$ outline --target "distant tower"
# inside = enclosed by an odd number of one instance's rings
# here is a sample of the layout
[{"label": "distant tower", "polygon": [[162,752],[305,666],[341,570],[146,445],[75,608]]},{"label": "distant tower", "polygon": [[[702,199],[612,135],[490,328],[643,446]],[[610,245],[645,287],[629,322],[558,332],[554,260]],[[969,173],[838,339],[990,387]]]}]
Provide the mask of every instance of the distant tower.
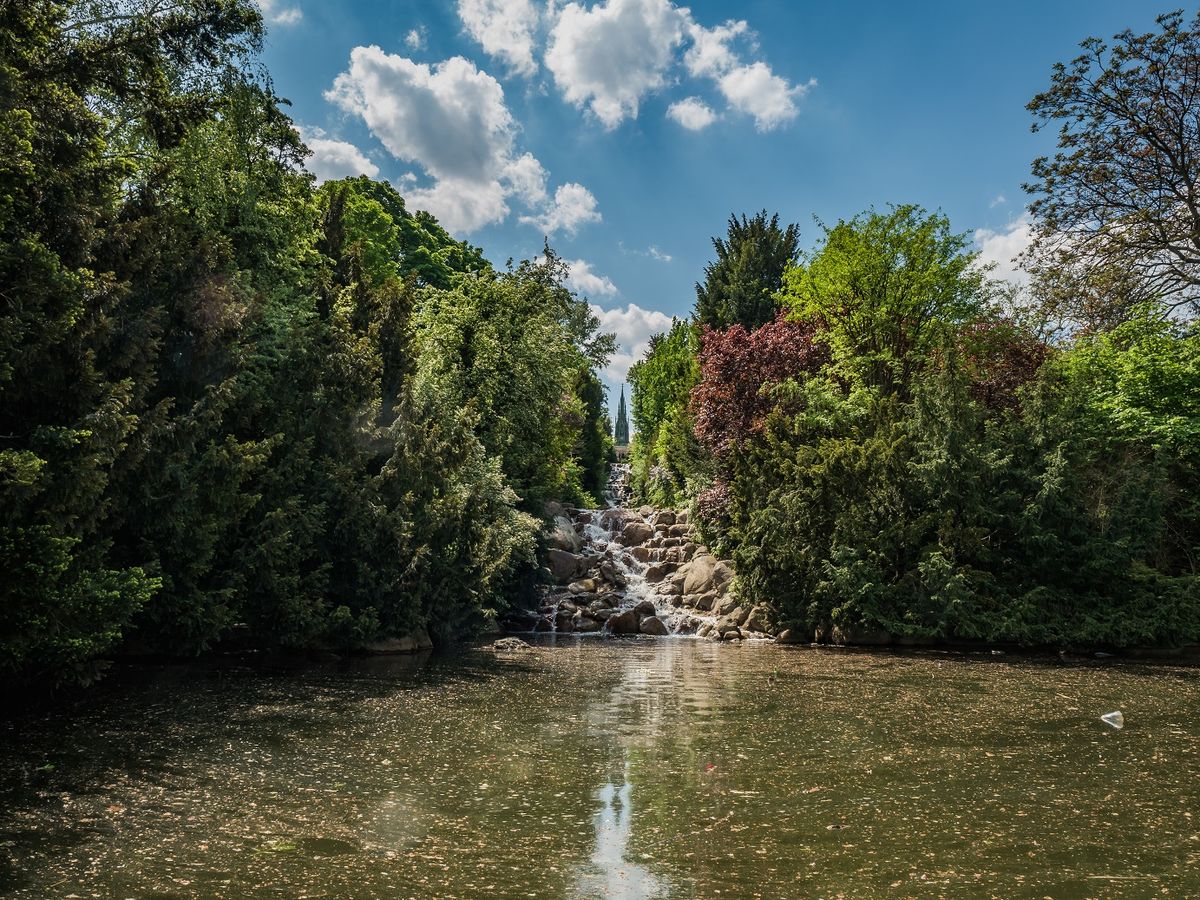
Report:
[{"label": "distant tower", "polygon": [[621,446],[629,445],[629,430],[623,386],[622,384],[619,402],[614,437],[614,441],[616,445]]}]

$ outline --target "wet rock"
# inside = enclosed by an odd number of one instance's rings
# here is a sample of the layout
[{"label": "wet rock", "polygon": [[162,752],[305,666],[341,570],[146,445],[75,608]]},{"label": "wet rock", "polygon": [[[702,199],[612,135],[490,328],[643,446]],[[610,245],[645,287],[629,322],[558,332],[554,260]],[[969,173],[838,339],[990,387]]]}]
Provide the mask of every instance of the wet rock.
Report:
[{"label": "wet rock", "polygon": [[656,589],[657,593],[666,597],[681,596],[683,592],[682,585],[676,581],[669,579],[660,583]]},{"label": "wet rock", "polygon": [[534,631],[537,624],[542,618],[535,610],[515,609],[506,612],[502,621],[503,628],[507,631]]},{"label": "wet rock", "polygon": [[560,583],[569,581],[582,571],[582,560],[573,553],[557,548],[552,548],[547,551],[547,566],[553,578]]},{"label": "wet rock", "polygon": [[606,593],[598,596],[589,603],[589,609],[594,610],[610,609],[616,606],[619,601],[618,595],[610,593]]},{"label": "wet rock", "polygon": [[614,562],[607,560],[600,563],[598,570],[601,577],[608,583],[618,588],[624,588],[626,585],[626,578]]},{"label": "wet rock", "polygon": [[563,609],[556,613],[554,621],[556,631],[563,632],[570,632],[574,630],[573,622],[575,615],[574,611]]},{"label": "wet rock", "polygon": [[743,639],[743,635],[740,630],[736,628],[728,631],[722,632],[720,636],[722,641],[739,641]]},{"label": "wet rock", "polygon": [[629,552],[632,557],[639,562],[643,563],[648,563],[651,559],[653,552],[651,548],[643,546],[634,546]]},{"label": "wet rock", "polygon": [[660,582],[669,575],[674,573],[678,567],[676,563],[668,562],[664,561],[650,566],[646,571],[644,577],[647,582],[652,584],[656,584]]},{"label": "wet rock", "polygon": [[582,547],[582,541],[570,520],[561,515],[555,517],[547,532],[547,542],[550,547],[576,554]]},{"label": "wet rock", "polygon": [[606,623],[606,628],[616,634],[638,634],[640,623],[639,616],[635,610],[629,609],[619,612],[609,617]]},{"label": "wet rock", "polygon": [[595,609],[591,611],[591,617],[600,622],[605,622],[613,616],[618,614],[618,610],[611,608]]},{"label": "wet rock", "polygon": [[568,591],[575,594],[595,593],[598,589],[598,584],[595,578],[586,578],[573,582],[568,585]]},{"label": "wet rock", "polygon": [[699,625],[696,632],[697,636],[702,638],[709,637],[714,631],[713,623],[709,622],[704,622],[700,625]]},{"label": "wet rock", "polygon": [[578,633],[590,633],[599,631],[603,627],[602,623],[591,618],[580,615],[577,615],[572,621],[573,630]]},{"label": "wet rock", "polygon": [[653,534],[653,528],[649,525],[643,522],[631,522],[622,529],[620,541],[627,546],[645,543]]},{"label": "wet rock", "polygon": [[490,645],[490,649],[496,652],[522,652],[529,651],[533,649],[529,644],[519,638],[511,637],[498,639]]},{"label": "wet rock", "polygon": [[633,608],[636,613],[640,616],[647,616],[656,614],[657,609],[654,603],[648,599],[643,599],[636,604]]},{"label": "wet rock", "polygon": [[639,627],[642,634],[657,636],[664,636],[669,634],[669,630],[663,621],[654,615],[650,615],[642,620]]}]

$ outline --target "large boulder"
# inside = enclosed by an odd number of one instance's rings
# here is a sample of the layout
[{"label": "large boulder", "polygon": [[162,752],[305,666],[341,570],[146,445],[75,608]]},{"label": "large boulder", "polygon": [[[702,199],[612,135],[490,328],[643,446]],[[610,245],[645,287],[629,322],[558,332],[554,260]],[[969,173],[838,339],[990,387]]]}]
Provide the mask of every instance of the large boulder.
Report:
[{"label": "large boulder", "polygon": [[676,515],[674,511],[670,510],[660,510],[651,517],[650,521],[656,526],[674,526],[676,519]]},{"label": "large boulder", "polygon": [[722,598],[719,597],[714,603],[713,609],[716,614],[720,616],[728,615],[738,608],[739,602],[735,597],[726,595]]},{"label": "large boulder", "polygon": [[756,632],[769,632],[770,627],[766,609],[760,605],[755,605],[749,612],[743,624],[746,629]]},{"label": "large boulder", "polygon": [[701,594],[706,593],[714,589],[714,573],[718,562],[714,556],[707,555],[697,555],[679,571],[684,574],[683,594]]},{"label": "large boulder", "polygon": [[669,634],[669,630],[660,618],[652,615],[647,617],[642,620],[639,627],[642,634],[657,636],[664,636]]},{"label": "large boulder", "polygon": [[621,533],[620,542],[628,546],[644,543],[652,537],[654,533],[653,527],[644,522],[635,521],[625,525]]},{"label": "large boulder", "polygon": [[685,538],[689,536],[690,532],[690,528],[685,525],[677,525],[672,526],[669,531],[671,537]]},{"label": "large boulder", "polygon": [[614,634],[636,634],[639,630],[640,620],[636,610],[628,609],[610,616],[606,623],[606,628]]},{"label": "large boulder", "polygon": [[654,615],[657,609],[654,603],[648,599],[643,599],[634,606],[634,611],[641,615],[645,616]]},{"label": "large boulder", "polygon": [[573,594],[595,593],[599,586],[595,578],[586,578],[568,584],[568,590]]},{"label": "large boulder", "polygon": [[560,515],[555,517],[547,530],[546,540],[549,547],[574,553],[579,552],[582,548],[582,540],[576,532],[574,527],[570,520],[564,516]]},{"label": "large boulder", "polygon": [[635,560],[644,564],[649,562],[653,555],[653,550],[648,547],[639,545],[632,548],[629,553]]},{"label": "large boulder", "polygon": [[547,551],[547,566],[554,580],[563,583],[569,581],[583,571],[581,558],[568,551],[557,548],[552,548]]}]

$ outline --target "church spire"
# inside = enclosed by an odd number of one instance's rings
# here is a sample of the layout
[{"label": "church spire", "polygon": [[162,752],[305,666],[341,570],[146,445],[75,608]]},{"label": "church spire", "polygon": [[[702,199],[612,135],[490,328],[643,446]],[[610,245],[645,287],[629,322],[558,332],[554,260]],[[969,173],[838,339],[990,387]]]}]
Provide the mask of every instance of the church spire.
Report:
[{"label": "church spire", "polygon": [[622,384],[615,427],[614,440],[615,444],[619,446],[629,445],[629,427],[627,417],[623,385]]}]

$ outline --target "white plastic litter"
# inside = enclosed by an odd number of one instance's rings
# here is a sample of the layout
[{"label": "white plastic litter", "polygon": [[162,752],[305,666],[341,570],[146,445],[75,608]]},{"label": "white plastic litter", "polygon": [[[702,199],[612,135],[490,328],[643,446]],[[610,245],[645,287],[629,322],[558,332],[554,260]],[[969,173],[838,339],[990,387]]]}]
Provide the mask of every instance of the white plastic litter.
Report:
[{"label": "white plastic litter", "polygon": [[1113,711],[1100,716],[1101,720],[1113,728],[1120,731],[1124,726],[1124,717],[1122,711]]}]

